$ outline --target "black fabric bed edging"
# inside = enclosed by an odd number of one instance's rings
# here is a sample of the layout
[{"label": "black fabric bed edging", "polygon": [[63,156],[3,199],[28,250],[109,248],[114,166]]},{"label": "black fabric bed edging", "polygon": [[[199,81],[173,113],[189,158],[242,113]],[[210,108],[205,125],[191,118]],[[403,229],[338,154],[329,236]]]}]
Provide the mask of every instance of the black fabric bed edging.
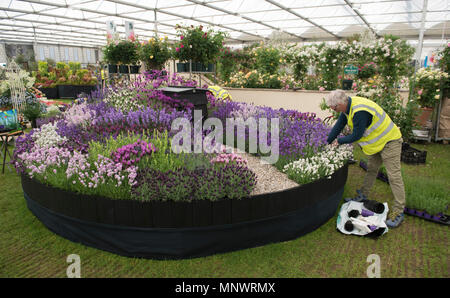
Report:
[{"label": "black fabric bed edging", "polygon": [[59,235],[72,241],[125,256],[160,259],[174,259],[198,257],[258,246],[270,243],[291,240],[314,230],[334,216],[342,196],[348,173],[348,166],[346,165],[333,174],[331,179],[323,179],[301,186],[282,191],[235,200],[225,199],[213,202],[209,201],[177,202],[140,202],[129,200],[113,200],[101,197],[76,194],[44,185],[26,176],[22,176],[22,185],[28,208],[49,229]]}]

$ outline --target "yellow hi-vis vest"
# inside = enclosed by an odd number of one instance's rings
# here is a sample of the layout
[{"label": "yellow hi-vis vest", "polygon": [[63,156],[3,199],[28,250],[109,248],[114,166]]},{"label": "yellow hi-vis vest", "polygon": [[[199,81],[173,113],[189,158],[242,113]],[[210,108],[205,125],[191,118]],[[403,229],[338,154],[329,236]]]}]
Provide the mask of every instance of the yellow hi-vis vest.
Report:
[{"label": "yellow hi-vis vest", "polygon": [[105,78],[105,73],[103,69],[101,71],[101,79],[104,80]]},{"label": "yellow hi-vis vest", "polygon": [[376,103],[366,98],[354,96],[355,97],[351,97],[351,105],[349,113],[347,116],[347,123],[353,131],[353,117],[356,112],[363,111],[369,112],[372,116],[372,122],[369,127],[366,128],[362,138],[357,141],[366,155],[372,155],[381,151],[387,142],[398,139],[402,137],[400,130],[394,123],[386,112]]},{"label": "yellow hi-vis vest", "polygon": [[208,89],[213,95],[215,98],[225,100],[223,99],[229,98],[229,100],[232,100],[232,98],[229,92],[226,90],[218,86],[209,86]]}]

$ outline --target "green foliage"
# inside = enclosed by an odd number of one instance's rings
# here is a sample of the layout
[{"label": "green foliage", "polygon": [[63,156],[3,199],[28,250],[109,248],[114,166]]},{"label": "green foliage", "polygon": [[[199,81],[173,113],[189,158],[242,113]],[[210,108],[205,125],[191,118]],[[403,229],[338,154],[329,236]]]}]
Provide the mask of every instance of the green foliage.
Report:
[{"label": "green foliage", "polygon": [[69,68],[72,72],[74,74],[79,70],[81,69],[81,63],[79,62],[69,62]]},{"label": "green foliage", "polygon": [[34,102],[32,103],[27,103],[25,109],[23,110],[23,114],[25,118],[31,122],[35,120],[41,116],[41,104],[38,102]]},{"label": "green foliage", "polygon": [[48,63],[44,61],[39,61],[38,64],[38,71],[39,71],[41,75],[46,76],[48,73]]},{"label": "green foliage", "polygon": [[121,59],[121,54],[119,50],[120,50],[115,42],[109,42],[103,49],[103,57],[104,59],[107,63],[115,65],[119,63]]},{"label": "green foliage", "polygon": [[[448,74],[450,74],[450,43],[446,43],[448,44],[439,52],[437,57],[440,69]],[[450,88],[450,77],[448,77],[445,81],[443,85],[444,88]]]},{"label": "green foliage", "polygon": [[139,59],[138,52],[140,43],[134,42],[130,40],[121,40],[117,45],[117,50],[119,54],[119,59],[118,63],[128,65],[136,65]]},{"label": "green foliage", "polygon": [[379,71],[387,86],[392,87],[399,81],[400,77],[411,74],[412,69],[409,63],[415,51],[414,48],[405,41],[396,36],[391,35],[387,35],[380,40],[378,45],[375,49],[375,55],[377,62]]},{"label": "green foliage", "polygon": [[[144,134],[142,135],[130,133],[126,134],[120,134],[115,138],[111,137],[103,142],[93,141],[89,143],[89,152],[88,150],[89,157],[88,159],[91,164],[98,160],[98,155],[101,155],[110,158],[112,153],[117,150],[117,149],[126,145],[135,143],[141,140],[147,142],[151,142],[150,137]],[[148,156],[144,156],[138,164],[139,167],[141,167],[148,162]]]},{"label": "green foliage", "polygon": [[281,62],[281,58],[279,50],[273,47],[260,47],[255,50],[256,62],[256,68],[259,72],[263,73],[272,74],[277,74]]},{"label": "green foliage", "polygon": [[57,62],[56,64],[56,68],[59,70],[69,70],[69,66],[66,63],[62,62]]},{"label": "green foliage", "polygon": [[168,132],[166,131],[162,132],[162,133],[155,130],[151,139],[152,144],[156,147],[157,151],[152,154],[152,157],[147,164],[148,167],[158,170],[162,172],[166,172],[171,170],[174,171],[184,168],[185,158],[186,154],[182,153],[178,154],[172,152],[171,147],[171,141],[168,136]]},{"label": "green foliage", "polygon": [[187,28],[183,28],[177,24],[176,28],[181,40],[175,44],[175,48],[174,57],[181,61],[187,61],[192,60],[192,62],[199,62],[205,64],[214,63],[219,56],[221,49],[223,49],[223,44],[226,34],[222,32],[216,32],[211,29],[203,31],[203,26],[194,27],[193,25]]},{"label": "green foliage", "polygon": [[302,80],[307,74],[309,64],[310,66],[308,59],[304,56],[299,55],[295,57],[293,69],[294,73],[294,78],[297,80]]},{"label": "green foliage", "polygon": [[140,46],[138,54],[140,60],[145,63],[147,70],[154,69],[160,70],[165,64],[172,56],[171,48],[166,38],[152,38],[147,42]]},{"label": "green foliage", "polygon": [[357,77],[361,79],[368,79],[372,77],[377,74],[377,66],[373,61],[369,63],[365,63],[365,64],[358,67],[358,73]]},{"label": "green foliage", "polygon": [[450,198],[448,195],[448,185],[442,181],[436,180],[431,178],[420,176],[408,176],[404,178],[406,201],[406,206],[412,208],[419,210],[424,210],[431,215],[435,215],[439,213],[446,213],[447,208],[450,204]]},{"label": "green foliage", "polygon": [[239,68],[239,58],[242,51],[240,50],[234,50],[228,47],[223,49],[220,53],[220,54],[217,65],[217,72],[220,77],[221,81],[228,81],[230,77],[233,72],[238,70]]},{"label": "green foliage", "polygon": [[343,67],[343,63],[347,60],[343,58],[345,53],[343,49],[338,47],[325,47],[320,56],[318,64],[318,69],[320,70],[323,80],[324,86],[326,90],[333,90],[338,88],[338,78],[341,73]]}]

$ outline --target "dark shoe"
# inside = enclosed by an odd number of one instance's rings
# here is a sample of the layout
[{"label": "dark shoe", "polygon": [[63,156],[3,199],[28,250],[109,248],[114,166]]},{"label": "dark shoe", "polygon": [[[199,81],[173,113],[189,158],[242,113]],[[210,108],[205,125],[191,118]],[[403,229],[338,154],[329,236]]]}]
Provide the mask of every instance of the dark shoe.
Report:
[{"label": "dark shoe", "polygon": [[395,228],[397,227],[403,222],[404,218],[404,213],[400,213],[396,214],[393,214],[387,219],[386,224],[389,228]]}]

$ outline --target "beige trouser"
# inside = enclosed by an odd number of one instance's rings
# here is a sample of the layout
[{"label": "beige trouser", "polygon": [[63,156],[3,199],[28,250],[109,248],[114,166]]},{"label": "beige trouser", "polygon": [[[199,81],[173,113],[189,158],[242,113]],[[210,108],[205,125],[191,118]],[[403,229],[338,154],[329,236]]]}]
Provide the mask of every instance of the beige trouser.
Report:
[{"label": "beige trouser", "polygon": [[394,203],[392,209],[393,213],[402,213],[406,203],[404,185],[401,173],[401,152],[403,139],[401,138],[396,140],[391,141],[386,144],[383,150],[373,155],[368,156],[367,174],[365,175],[363,185],[361,189],[362,193],[367,197],[376,179],[381,164],[384,164],[388,176],[389,182],[394,198]]}]

